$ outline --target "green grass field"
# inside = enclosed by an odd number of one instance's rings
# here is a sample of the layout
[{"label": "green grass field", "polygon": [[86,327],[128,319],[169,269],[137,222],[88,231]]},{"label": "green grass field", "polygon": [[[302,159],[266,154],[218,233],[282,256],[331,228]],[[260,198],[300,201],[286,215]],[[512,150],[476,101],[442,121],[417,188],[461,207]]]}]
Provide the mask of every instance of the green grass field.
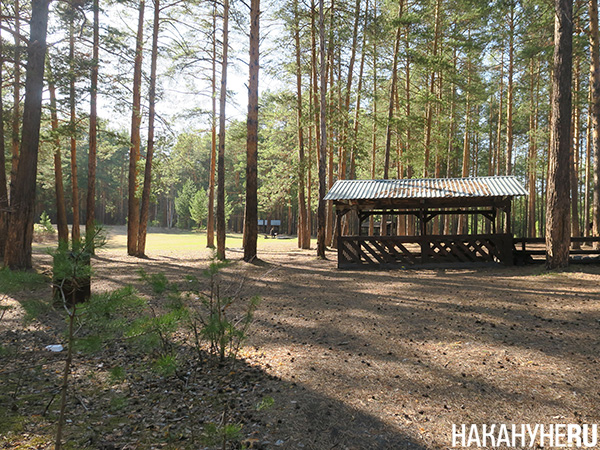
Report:
[{"label": "green grass field", "polygon": [[[205,231],[193,231],[173,229],[152,228],[148,230],[146,249],[146,254],[153,254],[170,253],[210,252],[206,247],[207,240]],[[286,252],[297,250],[297,238],[294,236],[290,238],[266,238],[263,234],[258,235],[258,251],[281,252]],[[127,241],[126,226],[104,226],[107,236],[106,245],[98,252],[126,251]],[[230,249],[242,249],[242,235],[237,233],[228,233],[226,237],[226,247]],[[34,251],[43,253],[46,249],[55,247],[54,242],[34,243]],[[317,244],[311,242],[313,246]],[[81,234],[84,235],[84,229]]]}]

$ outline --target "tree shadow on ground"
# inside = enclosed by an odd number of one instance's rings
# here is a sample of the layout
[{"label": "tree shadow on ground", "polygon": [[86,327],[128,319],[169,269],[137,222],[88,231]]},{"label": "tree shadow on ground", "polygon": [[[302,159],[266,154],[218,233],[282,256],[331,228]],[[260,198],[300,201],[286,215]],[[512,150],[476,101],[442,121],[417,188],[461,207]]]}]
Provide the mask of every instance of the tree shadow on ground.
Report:
[{"label": "tree shadow on ground", "polygon": [[[172,347],[180,363],[174,375],[162,376],[152,370],[152,350],[145,354],[136,353],[125,343],[108,342],[101,351],[94,353],[76,352],[74,356],[68,398],[65,440],[72,448],[103,450],[145,448],[200,449],[222,448],[221,444],[213,446],[205,444],[202,437],[210,423],[221,424],[226,413],[228,423],[242,425],[240,440],[253,443],[253,448],[314,449],[405,449],[426,450],[427,446],[388,424],[300,383],[283,380],[244,360],[222,364],[183,341],[178,341]],[[56,322],[57,310],[38,317],[39,334],[11,323],[10,330],[0,322],[0,341],[8,344],[0,376],[0,414],[3,422],[0,443],[11,448],[18,445],[35,445],[39,448],[51,448],[58,415],[58,394],[66,352],[52,353],[43,350],[46,343],[55,343],[65,337]],[[119,379],[114,379],[115,368],[120,368],[123,374]],[[240,448],[239,441],[232,441],[226,448]],[[272,398],[272,404],[265,408],[259,407],[268,398]]]}]

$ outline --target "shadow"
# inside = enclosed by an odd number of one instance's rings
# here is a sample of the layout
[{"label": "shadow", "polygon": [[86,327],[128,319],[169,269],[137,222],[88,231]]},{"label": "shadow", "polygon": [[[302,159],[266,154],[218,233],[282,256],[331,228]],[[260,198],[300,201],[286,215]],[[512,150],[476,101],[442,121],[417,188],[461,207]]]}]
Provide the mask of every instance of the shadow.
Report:
[{"label": "shadow", "polygon": [[[336,261],[316,259],[313,252],[294,252],[260,254],[266,266],[240,263],[237,259],[219,273],[221,283],[244,299],[258,294],[263,299],[253,324],[240,373],[257,370],[240,389],[244,389],[243,411],[252,409],[251,404],[268,394],[275,399],[272,416],[252,413],[246,428],[259,419],[264,426],[255,426],[267,448],[329,448],[384,449],[407,448],[433,449],[450,447],[452,423],[595,423],[600,420],[598,351],[600,326],[600,266],[579,266],[560,273],[548,273],[538,266],[448,269],[363,271],[335,269]],[[179,282],[189,273],[198,274],[210,263],[205,259],[186,260],[163,256],[151,261],[136,261],[126,258],[98,260],[94,289],[129,283],[148,293],[134,270],[142,266],[147,273],[165,272],[170,282]],[[141,405],[139,409],[167,409],[176,402],[194,405],[182,421],[210,420],[190,398],[208,388],[227,391],[226,387],[216,387],[196,361],[190,346],[182,344],[188,371],[201,381],[177,380],[176,389],[155,381],[142,380],[130,385],[133,399],[155,384],[170,399],[164,407]],[[159,418],[144,418],[146,424],[170,423]],[[201,277],[202,289],[208,289],[209,280]],[[127,414],[141,414],[128,408]]]},{"label": "shadow", "polygon": [[[75,448],[99,450],[162,447],[182,449],[222,448],[221,443],[214,446],[204,444],[201,437],[210,423],[219,425],[224,421],[241,426],[241,441],[257,443],[253,448],[314,449],[344,448],[349,449],[404,449],[425,450],[430,447],[403,431],[300,382],[284,380],[252,362],[241,359],[232,364],[222,364],[183,340],[172,341],[172,354],[176,354],[179,364],[174,375],[162,376],[153,369],[154,351],[143,353],[126,341],[106,341],[101,351],[93,353],[75,352],[69,389],[64,441]],[[43,350],[46,344],[61,342],[64,330],[56,326],[57,310],[40,317],[36,326],[44,328],[52,317],[53,332],[46,334],[33,333],[28,329],[16,327],[0,327],[0,340],[9,344],[0,375],[0,412],[2,419],[0,443],[7,445],[23,445],[50,446],[53,442],[59,407],[59,389],[66,352],[54,353]],[[115,378],[116,368],[123,374]],[[236,444],[226,448],[241,448]]]}]

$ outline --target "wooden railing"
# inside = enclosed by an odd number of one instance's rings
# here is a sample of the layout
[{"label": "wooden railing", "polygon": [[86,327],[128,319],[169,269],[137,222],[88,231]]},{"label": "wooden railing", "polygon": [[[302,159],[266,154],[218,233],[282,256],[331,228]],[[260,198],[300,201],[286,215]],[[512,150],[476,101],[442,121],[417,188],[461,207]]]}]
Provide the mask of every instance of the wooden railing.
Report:
[{"label": "wooden railing", "polygon": [[[536,256],[545,255],[545,238],[515,238],[514,240],[515,252],[518,257]],[[592,255],[600,256],[600,250],[599,245],[594,245],[600,243],[600,237],[571,237],[571,248],[569,252],[571,256],[576,255]],[[582,245],[587,248],[581,248]],[[526,248],[529,244],[530,248]],[[534,249],[530,247],[534,245]]]},{"label": "wooden railing", "polygon": [[[533,258],[545,255],[545,238],[514,238],[509,234],[486,234],[484,235],[456,235],[408,236],[343,236],[338,238],[338,268],[372,267],[394,267],[443,264],[493,262],[509,265],[533,262]],[[587,262],[590,258],[577,258],[582,256],[595,257],[600,259],[600,237],[586,238],[572,236],[570,254],[573,262]]]},{"label": "wooden railing", "polygon": [[507,265],[513,265],[513,237],[509,234],[490,234],[488,235],[476,235],[392,236],[343,236],[338,239],[338,268],[347,268],[365,266],[384,267],[413,266],[423,264],[458,263],[497,262]]}]

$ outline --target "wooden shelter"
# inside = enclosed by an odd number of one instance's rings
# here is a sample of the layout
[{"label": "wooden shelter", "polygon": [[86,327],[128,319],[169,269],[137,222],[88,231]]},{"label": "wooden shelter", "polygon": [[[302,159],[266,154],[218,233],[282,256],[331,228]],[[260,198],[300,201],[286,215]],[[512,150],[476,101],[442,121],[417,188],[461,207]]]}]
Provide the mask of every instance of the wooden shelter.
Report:
[{"label": "wooden shelter", "polygon": [[[513,265],[513,236],[511,230],[511,206],[513,197],[528,195],[522,185],[512,176],[441,179],[355,180],[338,180],[324,199],[332,201],[336,207],[336,235],[338,251],[338,267],[343,268],[362,266],[396,266],[437,263],[500,262],[507,265]],[[428,225],[435,217],[449,215],[480,215],[489,221],[490,234],[428,234]],[[390,216],[416,216],[418,225],[414,236],[395,236],[387,235],[384,219],[381,236],[363,236],[360,230],[363,222],[373,215]],[[357,233],[353,235],[343,235],[342,218],[352,211],[358,221]],[[503,215],[504,230],[500,233],[498,224]]]}]

